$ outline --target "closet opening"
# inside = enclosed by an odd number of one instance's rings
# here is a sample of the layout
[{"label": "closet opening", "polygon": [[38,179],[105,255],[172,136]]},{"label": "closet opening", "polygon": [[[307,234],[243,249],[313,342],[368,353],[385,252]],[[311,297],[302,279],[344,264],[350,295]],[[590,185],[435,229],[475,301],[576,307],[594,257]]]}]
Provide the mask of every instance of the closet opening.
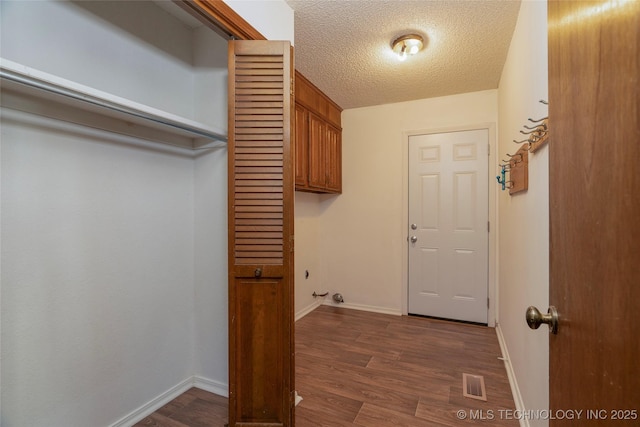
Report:
[{"label": "closet opening", "polygon": [[[228,145],[229,68],[228,39],[265,39],[222,2],[7,1],[1,2],[2,150],[2,339],[3,421],[17,425],[128,425],[147,406],[194,386],[222,395],[228,394],[230,357],[229,302],[229,182],[236,172],[227,166],[231,155]],[[282,162],[281,170],[268,173],[281,176],[283,241],[284,265],[259,267],[262,273],[249,279],[273,284],[273,271],[284,274],[281,341],[282,367],[288,381],[279,398],[268,400],[277,407],[272,414],[290,426],[293,354],[286,334],[292,336],[293,240],[293,184],[290,142],[290,99],[281,105],[282,147],[273,148],[271,142],[254,151],[248,144],[243,153]],[[282,94],[292,94],[290,70],[282,73]],[[281,42],[278,61],[286,66],[293,56]],[[262,406],[248,407],[249,398],[238,402],[238,411],[262,411]],[[234,220],[256,219],[253,212],[242,211]],[[252,176],[252,171],[239,186],[253,189]],[[252,342],[253,336],[241,334],[243,344]],[[246,360],[238,372],[250,372]],[[278,221],[270,209],[268,222]],[[116,420],[114,414],[129,414]]]}]

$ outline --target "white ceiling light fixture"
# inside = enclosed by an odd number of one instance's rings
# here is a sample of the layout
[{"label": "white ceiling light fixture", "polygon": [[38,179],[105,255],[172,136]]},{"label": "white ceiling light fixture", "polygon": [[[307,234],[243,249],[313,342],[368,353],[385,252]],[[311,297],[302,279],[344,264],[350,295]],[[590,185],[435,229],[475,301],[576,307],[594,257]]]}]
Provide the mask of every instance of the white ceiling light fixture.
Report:
[{"label": "white ceiling light fixture", "polygon": [[392,46],[393,51],[397,54],[400,60],[403,61],[410,55],[414,55],[422,49],[424,45],[422,36],[415,34],[408,34],[400,37],[393,41]]}]

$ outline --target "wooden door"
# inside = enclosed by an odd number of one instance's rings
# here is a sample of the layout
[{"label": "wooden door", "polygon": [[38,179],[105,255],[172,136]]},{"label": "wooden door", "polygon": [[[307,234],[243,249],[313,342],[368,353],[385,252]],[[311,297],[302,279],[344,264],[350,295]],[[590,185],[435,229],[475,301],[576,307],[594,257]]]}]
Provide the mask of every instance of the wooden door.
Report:
[{"label": "wooden door", "polygon": [[458,132],[409,136],[409,267],[409,313],[482,323],[487,323],[488,309],[487,299],[488,285],[488,129]]},{"label": "wooden door", "polygon": [[580,420],[551,420],[551,426],[640,426],[640,235],[640,2],[633,0],[586,2],[550,1],[548,12],[549,23],[550,223],[550,304],[557,307],[560,319],[558,335],[550,335],[550,410],[584,410]]},{"label": "wooden door", "polygon": [[294,388],[293,249],[293,200],[294,184],[291,136],[293,105],[292,79],[293,69],[289,42],[261,41],[230,41],[229,46],[229,191],[229,403],[229,426],[292,426],[294,422],[293,392]]}]

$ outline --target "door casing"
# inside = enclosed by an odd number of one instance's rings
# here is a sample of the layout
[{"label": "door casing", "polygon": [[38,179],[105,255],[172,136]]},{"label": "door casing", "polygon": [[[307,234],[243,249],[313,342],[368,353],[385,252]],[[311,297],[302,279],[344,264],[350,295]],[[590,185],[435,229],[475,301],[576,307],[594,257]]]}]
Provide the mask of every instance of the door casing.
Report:
[{"label": "door casing", "polygon": [[[497,291],[497,258],[496,254],[497,230],[497,212],[496,185],[493,185],[492,166],[496,164],[496,123],[483,123],[450,127],[412,130],[403,132],[402,137],[403,180],[402,185],[402,228],[399,237],[404,243],[408,236],[406,231],[409,227],[408,219],[409,189],[408,179],[409,167],[408,161],[409,149],[409,137],[415,135],[433,134],[454,132],[483,129],[487,129],[489,134],[489,183],[489,219],[490,225],[489,237],[488,294],[490,302],[488,312],[488,326],[494,327],[496,323]],[[408,315],[408,264],[409,256],[408,245],[403,244],[402,261],[402,285],[401,289],[402,315]]]}]

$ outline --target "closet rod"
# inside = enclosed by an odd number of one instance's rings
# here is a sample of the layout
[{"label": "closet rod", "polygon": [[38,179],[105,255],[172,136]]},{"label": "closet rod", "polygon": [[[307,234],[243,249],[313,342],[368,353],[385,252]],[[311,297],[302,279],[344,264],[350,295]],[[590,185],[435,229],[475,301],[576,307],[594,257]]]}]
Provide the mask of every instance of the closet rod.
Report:
[{"label": "closet rod", "polygon": [[0,78],[58,95],[59,95],[103,108],[146,120],[151,122],[181,130],[202,137],[216,141],[227,142],[227,137],[221,134],[210,132],[187,125],[157,117],[120,105],[109,102],[89,95],[76,92],[50,83],[37,80],[24,75],[16,74],[10,71],[4,70],[0,70]]}]

